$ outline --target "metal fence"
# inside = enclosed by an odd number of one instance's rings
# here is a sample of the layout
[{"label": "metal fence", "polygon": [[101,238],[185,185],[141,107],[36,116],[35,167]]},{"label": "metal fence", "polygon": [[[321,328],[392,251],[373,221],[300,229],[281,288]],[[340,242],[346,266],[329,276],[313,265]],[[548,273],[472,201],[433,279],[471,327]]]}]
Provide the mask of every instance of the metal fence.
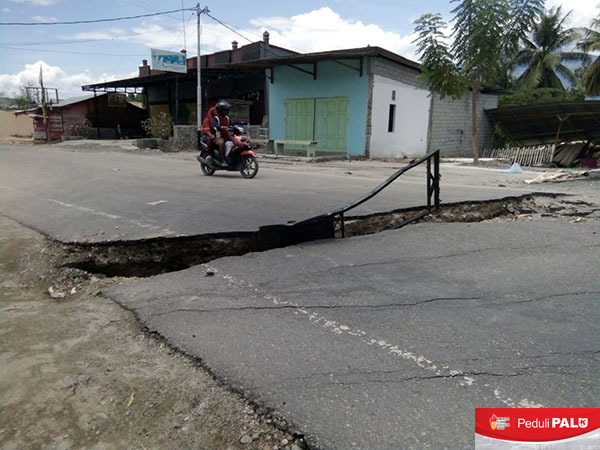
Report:
[{"label": "metal fence", "polygon": [[553,159],[555,149],[555,145],[545,145],[543,146],[515,147],[507,148],[483,149],[481,157],[484,158],[493,158],[510,159],[512,163],[517,163],[522,166],[539,166],[545,163],[551,163]]}]

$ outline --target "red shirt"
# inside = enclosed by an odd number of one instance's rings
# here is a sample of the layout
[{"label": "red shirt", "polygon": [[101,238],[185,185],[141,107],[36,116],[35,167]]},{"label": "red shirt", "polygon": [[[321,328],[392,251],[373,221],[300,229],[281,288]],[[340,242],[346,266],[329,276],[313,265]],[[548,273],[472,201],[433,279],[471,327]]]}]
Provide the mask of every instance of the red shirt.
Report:
[{"label": "red shirt", "polygon": [[228,116],[220,116],[217,111],[216,107],[212,106],[208,111],[208,116],[203,123],[203,134],[205,127],[205,123],[209,126],[208,127],[213,135],[215,134],[215,130],[216,126],[221,127],[221,137],[226,141],[231,139],[228,129],[230,124],[230,120]]}]

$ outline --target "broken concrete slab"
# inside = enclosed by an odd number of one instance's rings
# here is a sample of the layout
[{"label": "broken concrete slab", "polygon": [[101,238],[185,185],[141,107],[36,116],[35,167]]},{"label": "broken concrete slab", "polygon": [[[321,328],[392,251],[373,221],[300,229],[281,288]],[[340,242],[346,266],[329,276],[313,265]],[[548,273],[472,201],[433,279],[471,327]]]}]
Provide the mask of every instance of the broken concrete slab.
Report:
[{"label": "broken concrete slab", "polygon": [[183,271],[154,277],[107,290],[103,293],[134,312],[149,330],[163,336],[171,345],[201,360],[218,378],[285,419],[316,448],[461,448],[473,446],[474,408],[498,406],[594,407],[600,392],[596,381],[600,375],[597,343],[600,339],[598,300],[600,296],[598,222],[545,221],[462,224],[422,224],[380,234],[341,240],[317,242],[234,258],[225,258]]}]

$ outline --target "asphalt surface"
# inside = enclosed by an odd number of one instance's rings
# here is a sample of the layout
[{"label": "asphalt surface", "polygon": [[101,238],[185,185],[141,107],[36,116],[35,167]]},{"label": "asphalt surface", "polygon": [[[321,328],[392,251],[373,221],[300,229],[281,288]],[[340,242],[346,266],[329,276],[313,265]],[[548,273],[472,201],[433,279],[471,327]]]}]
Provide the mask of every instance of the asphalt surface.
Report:
[{"label": "asphalt surface", "polygon": [[165,337],[170,344],[201,359],[217,377],[292,422],[313,447],[342,449],[443,448],[472,448],[474,441],[474,407],[597,407],[599,395],[600,281],[599,222],[540,221],[463,224],[421,224],[379,234],[335,241],[324,241],[233,258],[224,258],[180,272],[162,275],[106,290],[105,294],[136,314],[147,327]]},{"label": "asphalt surface", "polygon": [[[343,240],[323,241],[222,260],[108,289],[105,294],[134,312],[151,331],[159,333],[172,345],[200,359],[221,380],[292,423],[316,448],[468,448],[474,445],[473,408],[499,406],[598,407],[600,321],[598,303],[600,297],[598,221],[545,221],[465,224],[418,224],[400,230]],[[371,190],[400,167],[390,164],[341,163],[310,166],[262,159],[258,177],[249,181],[232,172],[203,177],[192,155],[169,155],[60,146],[0,146],[0,212],[61,241],[107,241],[256,230],[259,226],[297,221],[338,208]],[[496,171],[442,166],[442,200],[446,202],[496,199],[541,190],[566,191],[594,201],[600,198],[597,181],[527,187],[522,181],[536,174],[508,175]],[[363,214],[425,204],[425,175],[421,168],[397,181],[392,188],[354,212]]]},{"label": "asphalt surface", "polygon": [[[317,165],[308,166],[280,165],[261,159],[262,166],[256,179],[245,180],[236,172],[219,172],[211,177],[203,176],[193,154],[188,154],[188,160],[169,155],[83,150],[67,146],[16,146],[0,145],[0,207],[2,213],[58,240],[66,242],[131,240],[161,236],[194,235],[243,231],[256,231],[261,226],[299,221],[337,209],[367,193],[401,166],[385,167],[375,171],[360,171],[361,163],[349,164],[347,169],[333,171]],[[525,194],[539,188],[522,184],[506,187],[498,173],[492,171],[476,172],[467,170],[447,182],[446,171],[451,169],[442,167],[442,202],[494,199]],[[351,212],[358,215],[426,204],[425,168],[418,168],[403,176],[381,194]],[[475,186],[466,182],[477,176],[498,179],[498,183]]]}]

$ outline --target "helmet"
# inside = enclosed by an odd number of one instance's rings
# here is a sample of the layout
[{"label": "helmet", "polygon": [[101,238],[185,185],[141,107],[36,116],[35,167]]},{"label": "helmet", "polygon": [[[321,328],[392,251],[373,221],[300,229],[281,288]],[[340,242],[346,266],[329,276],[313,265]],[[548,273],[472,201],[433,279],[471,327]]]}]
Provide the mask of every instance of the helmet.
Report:
[{"label": "helmet", "polygon": [[232,128],[232,134],[238,136],[243,135],[245,130],[244,129],[242,126],[238,125],[234,125]]},{"label": "helmet", "polygon": [[230,104],[226,102],[221,100],[215,106],[217,111],[220,116],[227,116],[231,107],[231,105]]}]

